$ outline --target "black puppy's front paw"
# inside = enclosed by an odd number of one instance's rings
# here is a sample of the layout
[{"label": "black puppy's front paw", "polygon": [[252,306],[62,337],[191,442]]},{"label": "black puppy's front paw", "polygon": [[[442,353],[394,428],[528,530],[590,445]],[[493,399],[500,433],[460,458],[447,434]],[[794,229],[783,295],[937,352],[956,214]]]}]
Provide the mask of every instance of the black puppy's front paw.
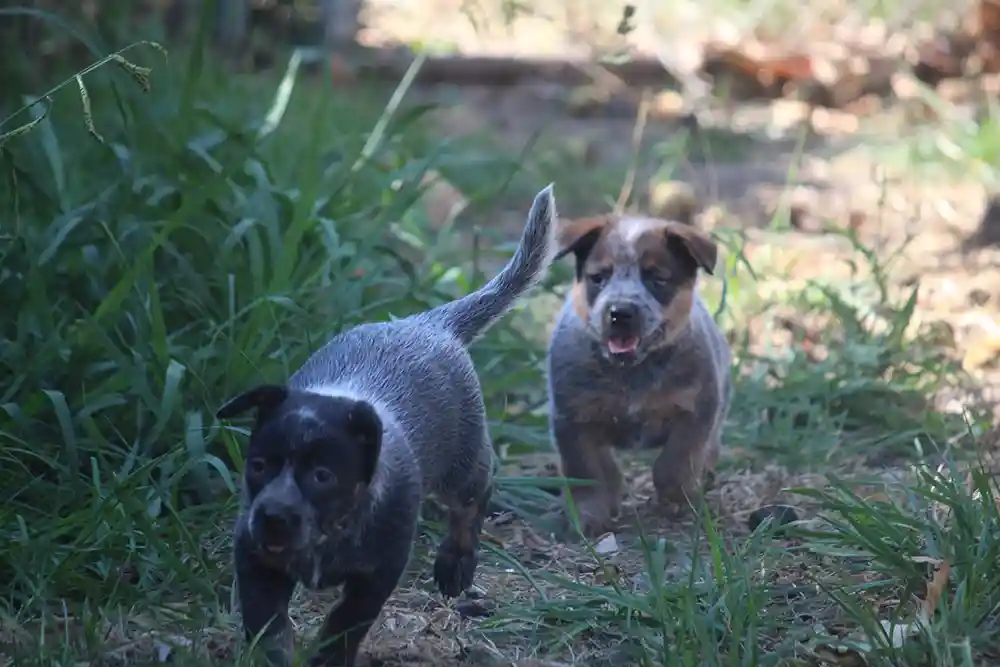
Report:
[{"label": "black puppy's front paw", "polygon": [[348,662],[346,658],[342,655],[316,654],[307,660],[308,667],[352,667],[353,662]]},{"label": "black puppy's front paw", "polygon": [[475,572],[478,562],[478,549],[462,549],[456,539],[451,535],[447,535],[440,544],[434,564],[434,580],[440,592],[446,597],[455,598],[472,586]]}]

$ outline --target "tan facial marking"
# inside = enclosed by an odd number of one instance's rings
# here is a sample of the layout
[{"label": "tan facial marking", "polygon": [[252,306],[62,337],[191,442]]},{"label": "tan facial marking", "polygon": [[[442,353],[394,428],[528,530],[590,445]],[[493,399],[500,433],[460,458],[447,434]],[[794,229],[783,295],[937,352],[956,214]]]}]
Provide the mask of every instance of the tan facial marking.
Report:
[{"label": "tan facial marking", "polygon": [[663,318],[666,325],[663,340],[665,344],[673,343],[684,330],[690,318],[694,300],[693,282],[682,287],[663,309]]},{"label": "tan facial marking", "polygon": [[573,308],[581,319],[585,321],[588,319],[589,308],[586,297],[586,287],[582,282],[576,281],[571,288],[572,292],[572,298]]}]

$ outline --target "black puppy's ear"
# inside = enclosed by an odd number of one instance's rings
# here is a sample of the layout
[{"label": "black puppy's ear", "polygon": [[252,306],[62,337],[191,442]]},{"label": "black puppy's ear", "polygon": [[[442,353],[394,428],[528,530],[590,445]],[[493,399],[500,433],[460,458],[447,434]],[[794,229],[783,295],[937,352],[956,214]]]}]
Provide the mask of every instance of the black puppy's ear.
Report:
[{"label": "black puppy's ear", "polygon": [[382,421],[374,407],[366,401],[358,400],[352,404],[347,414],[347,422],[346,427],[349,433],[360,441],[362,445],[361,457],[362,465],[363,482],[368,485],[374,476],[382,444],[383,425]]},{"label": "black puppy's ear", "polygon": [[571,253],[575,254],[578,268],[583,264],[610,220],[607,216],[602,217],[582,218],[568,221],[562,224],[557,232],[558,249],[554,257],[555,261]]},{"label": "black puppy's ear", "polygon": [[233,398],[221,407],[216,414],[217,419],[229,419],[253,409],[257,409],[259,417],[265,415],[280,405],[288,397],[288,390],[285,386],[272,384],[264,384],[253,388]]}]

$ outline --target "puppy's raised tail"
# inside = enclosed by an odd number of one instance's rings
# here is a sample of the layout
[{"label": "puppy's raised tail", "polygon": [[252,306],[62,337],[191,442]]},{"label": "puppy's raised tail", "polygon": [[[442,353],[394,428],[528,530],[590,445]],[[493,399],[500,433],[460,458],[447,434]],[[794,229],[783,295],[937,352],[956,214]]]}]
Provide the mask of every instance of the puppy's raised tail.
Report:
[{"label": "puppy's raised tail", "polygon": [[550,184],[535,196],[527,218],[527,222],[516,251],[500,273],[475,292],[426,312],[426,319],[440,323],[450,330],[465,344],[471,343],[509,310],[519,298],[534,286],[545,276],[557,250],[556,233],[558,218],[553,190],[555,184]]}]

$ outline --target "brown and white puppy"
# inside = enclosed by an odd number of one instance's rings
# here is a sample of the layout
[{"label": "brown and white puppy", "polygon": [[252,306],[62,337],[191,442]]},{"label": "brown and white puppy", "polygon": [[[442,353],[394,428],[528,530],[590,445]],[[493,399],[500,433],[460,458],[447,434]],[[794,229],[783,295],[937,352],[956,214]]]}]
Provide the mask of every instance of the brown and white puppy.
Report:
[{"label": "brown and white puppy", "polygon": [[658,499],[671,504],[685,501],[701,488],[704,475],[716,467],[721,434],[729,408],[731,355],[728,344],[696,290],[699,270],[712,274],[717,261],[718,245],[705,233],[685,222],[629,215],[597,217],[567,221],[559,230],[557,258],[573,253],[577,275],[552,332],[547,355],[551,434],[560,455],[563,476],[597,482],[591,486],[578,485],[570,490],[585,534],[592,536],[608,529],[620,509],[623,479],[611,448],[660,448],[652,470]]}]

